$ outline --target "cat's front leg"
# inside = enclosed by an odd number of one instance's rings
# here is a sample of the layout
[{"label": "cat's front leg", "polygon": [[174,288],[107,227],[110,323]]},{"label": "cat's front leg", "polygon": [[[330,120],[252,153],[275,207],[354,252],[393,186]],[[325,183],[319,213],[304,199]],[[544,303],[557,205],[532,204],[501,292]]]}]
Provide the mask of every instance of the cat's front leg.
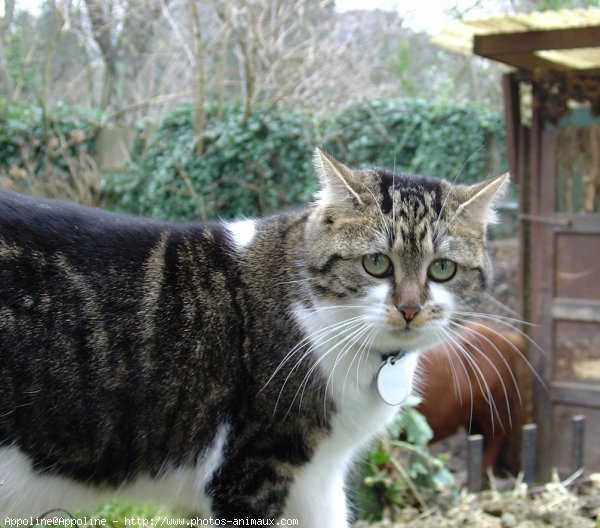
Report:
[{"label": "cat's front leg", "polygon": [[343,484],[343,474],[339,472],[332,472],[318,466],[312,462],[298,469],[295,478],[278,478],[276,468],[271,466],[264,460],[262,464],[239,461],[235,465],[223,467],[213,479],[207,491],[211,500],[211,512],[213,517],[231,520],[238,519],[279,519],[289,525],[297,519],[300,528],[347,528],[347,510]]},{"label": "cat's front leg", "polygon": [[299,525],[304,528],[348,528],[348,514],[342,474],[332,474],[310,465],[301,470],[290,490],[282,519],[298,519]]}]

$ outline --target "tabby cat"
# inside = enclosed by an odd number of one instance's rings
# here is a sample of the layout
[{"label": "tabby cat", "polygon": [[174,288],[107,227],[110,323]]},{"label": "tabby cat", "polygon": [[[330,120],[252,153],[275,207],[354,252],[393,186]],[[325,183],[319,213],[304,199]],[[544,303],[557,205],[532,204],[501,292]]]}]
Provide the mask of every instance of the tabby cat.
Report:
[{"label": "tabby cat", "polygon": [[495,199],[508,180],[507,175],[467,187],[428,177],[392,173],[382,169],[352,170],[319,150],[314,160],[321,187],[313,206],[263,219],[225,223],[173,223],[115,215],[57,201],[28,197],[4,190],[0,194],[0,511],[3,517],[36,516],[51,508],[86,509],[109,497],[152,501],[217,518],[296,519],[303,528],[340,528],[348,525],[344,477],[356,452],[390,423],[412,386],[418,352],[440,341],[455,311],[473,308],[490,280],[490,266],[485,246],[485,234]]}]

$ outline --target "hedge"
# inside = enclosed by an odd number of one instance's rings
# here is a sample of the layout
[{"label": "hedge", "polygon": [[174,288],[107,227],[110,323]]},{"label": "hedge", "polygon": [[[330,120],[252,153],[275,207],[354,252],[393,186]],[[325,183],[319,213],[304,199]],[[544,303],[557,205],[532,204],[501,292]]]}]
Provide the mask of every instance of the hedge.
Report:
[{"label": "hedge", "polygon": [[[101,193],[91,193],[91,197],[100,196],[108,206],[121,211],[175,220],[262,215],[281,209],[305,204],[313,198],[317,184],[312,165],[313,150],[318,145],[353,167],[382,166],[398,170],[429,174],[469,183],[506,170],[502,119],[499,115],[470,102],[445,100],[390,99],[356,101],[336,115],[314,115],[300,109],[261,108],[244,120],[242,107],[230,105],[220,117],[212,106],[208,106],[202,154],[197,153],[192,106],[183,106],[167,114],[149,137],[143,125],[128,166],[114,175],[98,175],[102,182],[93,181],[95,188],[101,184]],[[0,100],[0,177],[25,180],[16,183],[18,190],[30,190],[32,178],[42,185],[51,185],[56,178],[78,178],[72,162],[83,153],[93,156],[96,125],[103,117],[93,110],[59,106],[46,114],[39,109],[3,104]]]},{"label": "hedge", "polygon": [[301,205],[310,201],[317,187],[311,161],[314,148],[319,145],[351,166],[383,166],[400,170],[434,175],[468,183],[505,170],[503,147],[503,120],[496,114],[471,103],[442,100],[434,101],[397,99],[360,101],[349,105],[345,111],[333,116],[315,116],[301,110],[262,109],[255,111],[245,122],[241,108],[231,106],[220,120],[209,110],[203,154],[199,156],[195,150],[194,119],[192,107],[183,107],[164,117],[145,151],[138,151],[129,169],[115,177],[116,207],[130,212],[173,219],[207,218],[263,215],[282,208]]}]

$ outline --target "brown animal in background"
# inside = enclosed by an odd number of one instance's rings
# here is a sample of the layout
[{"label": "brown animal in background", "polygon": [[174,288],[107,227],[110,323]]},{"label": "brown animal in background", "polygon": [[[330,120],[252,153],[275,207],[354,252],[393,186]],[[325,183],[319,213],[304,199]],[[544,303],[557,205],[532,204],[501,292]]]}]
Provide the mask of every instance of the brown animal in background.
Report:
[{"label": "brown animal in background", "polygon": [[525,354],[526,342],[523,336],[514,331],[496,330],[481,322],[474,321],[465,325],[465,329],[457,336],[455,342],[450,341],[427,351],[420,359],[421,377],[420,393],[423,399],[417,408],[427,419],[434,433],[433,442],[442,440],[454,434],[463,426],[470,434],[482,434],[484,438],[483,468],[491,467],[498,474],[507,471],[515,476],[520,469],[520,437],[524,411],[522,406],[517,364],[521,354]]}]

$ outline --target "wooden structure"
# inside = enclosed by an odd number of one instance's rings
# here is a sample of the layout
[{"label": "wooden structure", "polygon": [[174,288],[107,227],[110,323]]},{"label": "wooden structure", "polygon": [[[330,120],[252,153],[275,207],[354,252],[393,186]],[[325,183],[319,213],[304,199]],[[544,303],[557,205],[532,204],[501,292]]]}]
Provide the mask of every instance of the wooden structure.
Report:
[{"label": "wooden structure", "polygon": [[581,414],[586,415],[585,454],[586,470],[600,471],[600,8],[519,15],[457,23],[432,41],[451,49],[467,51],[514,67],[503,79],[509,165],[513,180],[520,185],[520,229],[523,317],[536,325],[527,330],[539,347],[530,347],[529,360],[546,385],[532,381],[531,419],[538,425],[538,479],[547,479],[553,466],[567,474],[571,468],[571,416]]},{"label": "wooden structure", "polygon": [[[484,467],[483,463],[484,443],[484,438],[482,434],[468,435],[467,442],[467,487],[469,491],[474,492],[481,491],[483,484]],[[537,458],[537,424],[527,423],[518,432],[521,436],[521,454],[520,458],[522,462],[522,481],[530,486],[535,482]],[[570,471],[571,475],[577,475],[583,472],[585,465],[584,455],[585,415],[574,415],[571,420]]]}]

